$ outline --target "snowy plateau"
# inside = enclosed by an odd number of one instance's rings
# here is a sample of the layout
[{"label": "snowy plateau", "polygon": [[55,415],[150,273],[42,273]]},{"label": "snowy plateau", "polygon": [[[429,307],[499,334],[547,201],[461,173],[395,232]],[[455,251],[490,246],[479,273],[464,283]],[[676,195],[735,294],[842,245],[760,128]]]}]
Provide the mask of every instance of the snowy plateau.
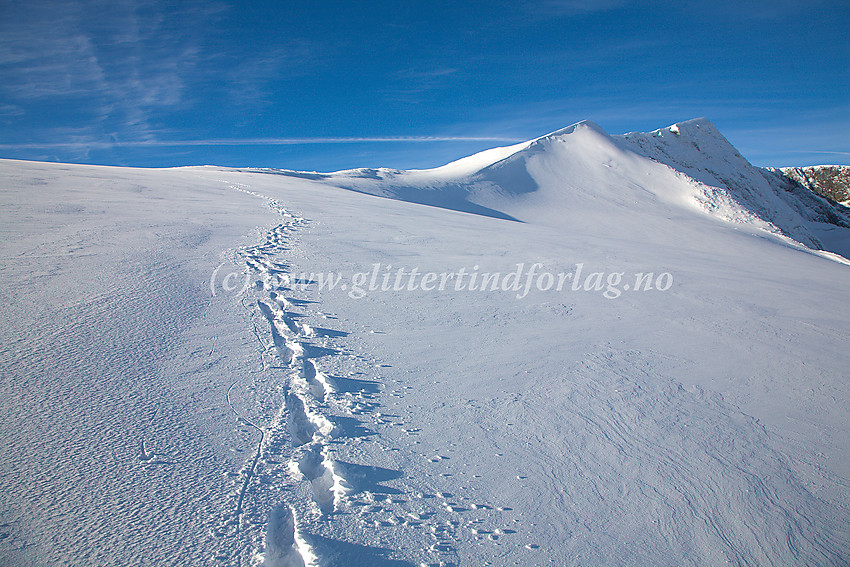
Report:
[{"label": "snowy plateau", "polygon": [[330,173],[212,167],[143,169],[0,160],[2,253],[0,339],[0,565],[350,566],[491,565],[602,566],[834,566],[850,564],[850,395],[850,216],[847,209],[814,193],[779,170],[753,167],[706,119],[696,119],[652,132],[611,136],[587,121],[528,142],[489,150],[431,170],[359,169]]}]

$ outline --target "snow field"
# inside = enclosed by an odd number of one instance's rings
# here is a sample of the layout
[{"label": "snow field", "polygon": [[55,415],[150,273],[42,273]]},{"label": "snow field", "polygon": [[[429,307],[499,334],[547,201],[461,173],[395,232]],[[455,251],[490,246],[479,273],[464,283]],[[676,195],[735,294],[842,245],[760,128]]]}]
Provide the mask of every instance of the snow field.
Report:
[{"label": "snow field", "polygon": [[[190,168],[161,171],[2,162],[3,296],[0,338],[3,398],[0,491],[0,562],[12,565],[92,564],[333,565],[842,565],[850,555],[850,447],[845,436],[849,318],[842,214],[753,168],[705,121],[691,121],[651,133],[611,137],[587,122],[514,147],[494,150],[433,171],[355,170],[330,174]],[[666,290],[606,296],[530,286],[519,298],[516,290],[387,289],[352,298],[345,288],[325,289],[312,274],[367,274],[373,265],[415,268],[421,273],[455,273],[464,266],[507,275],[521,265],[557,275],[579,266],[603,274],[669,273]]]}]

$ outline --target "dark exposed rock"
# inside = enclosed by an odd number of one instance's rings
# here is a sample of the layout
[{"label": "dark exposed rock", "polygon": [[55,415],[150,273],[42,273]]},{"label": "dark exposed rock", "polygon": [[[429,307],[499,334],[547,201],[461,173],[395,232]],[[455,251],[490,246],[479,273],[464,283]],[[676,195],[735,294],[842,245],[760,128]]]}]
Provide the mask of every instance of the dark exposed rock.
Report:
[{"label": "dark exposed rock", "polygon": [[797,167],[786,167],[779,170],[787,177],[802,186],[830,200],[845,206],[850,206],[850,166],[840,165],[823,165],[821,166]]}]

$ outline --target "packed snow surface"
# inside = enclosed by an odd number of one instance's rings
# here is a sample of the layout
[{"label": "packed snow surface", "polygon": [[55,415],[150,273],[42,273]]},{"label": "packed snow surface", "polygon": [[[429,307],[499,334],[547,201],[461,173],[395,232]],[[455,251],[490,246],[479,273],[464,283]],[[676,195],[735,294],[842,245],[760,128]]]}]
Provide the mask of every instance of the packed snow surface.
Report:
[{"label": "packed snow surface", "polygon": [[850,562],[850,440],[846,434],[850,327],[850,222],[841,208],[748,163],[709,122],[701,118],[652,132],[611,136],[587,121],[522,144],[490,150],[432,170],[361,169],[330,173],[202,167],[155,170],[0,161],[2,252],[0,507],[0,565],[341,565],[844,565]]}]

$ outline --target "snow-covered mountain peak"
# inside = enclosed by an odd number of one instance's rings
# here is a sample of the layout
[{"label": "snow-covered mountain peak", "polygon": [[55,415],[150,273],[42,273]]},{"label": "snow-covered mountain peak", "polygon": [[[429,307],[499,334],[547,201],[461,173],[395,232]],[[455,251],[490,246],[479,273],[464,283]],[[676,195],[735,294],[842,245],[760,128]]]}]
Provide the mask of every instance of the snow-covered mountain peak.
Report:
[{"label": "snow-covered mountain peak", "polygon": [[425,170],[417,170],[417,172],[426,175],[457,178],[479,174],[486,168],[494,166],[506,160],[514,160],[525,159],[531,155],[545,150],[557,141],[562,141],[569,135],[596,135],[609,138],[608,134],[594,122],[588,120],[584,120],[531,140],[508,146],[489,149],[455,161],[437,168]]},{"label": "snow-covered mountain peak", "polygon": [[669,165],[675,164],[684,167],[693,167],[712,162],[718,165],[724,163],[736,168],[750,164],[719,131],[707,118],[697,118],[645,133],[641,132],[634,132],[612,137],[625,147],[642,155]]},{"label": "snow-covered mountain peak", "polygon": [[561,137],[575,133],[576,131],[589,130],[605,136],[609,135],[596,123],[590,120],[583,120],[561,129],[555,131],[540,137],[535,140],[536,141]]},{"label": "snow-covered mountain peak", "polygon": [[710,213],[726,220],[753,226],[797,241],[812,249],[832,251],[846,257],[850,256],[850,244],[847,235],[834,233],[835,227],[849,227],[850,219],[846,214],[818,196],[794,186],[780,174],[753,166],[706,118],[698,118],[646,133],[635,132],[612,137],[625,148],[686,175],[698,190],[695,196],[697,202]]},{"label": "snow-covered mountain peak", "polygon": [[720,132],[712,122],[704,116],[684,121],[678,122],[665,128],[659,128],[653,132],[658,132],[669,131],[675,134],[703,135],[707,133],[716,136],[720,136]]},{"label": "snow-covered mountain peak", "polygon": [[[789,238],[814,250],[828,250],[850,258],[850,238],[835,227],[850,227],[850,216],[825,200],[792,184],[782,174],[752,166],[707,118],[697,118],[645,133],[637,132],[613,136],[591,121],[585,120],[528,141],[504,147],[493,148],[433,169],[407,170],[361,168],[327,174],[310,174],[310,178],[350,190],[411,202],[499,218],[560,226],[567,219],[618,235],[635,229],[609,222],[617,209],[626,217],[640,217],[644,228],[682,213],[714,217],[754,231],[763,231]],[[306,175],[295,172],[279,172],[298,177]]]}]

